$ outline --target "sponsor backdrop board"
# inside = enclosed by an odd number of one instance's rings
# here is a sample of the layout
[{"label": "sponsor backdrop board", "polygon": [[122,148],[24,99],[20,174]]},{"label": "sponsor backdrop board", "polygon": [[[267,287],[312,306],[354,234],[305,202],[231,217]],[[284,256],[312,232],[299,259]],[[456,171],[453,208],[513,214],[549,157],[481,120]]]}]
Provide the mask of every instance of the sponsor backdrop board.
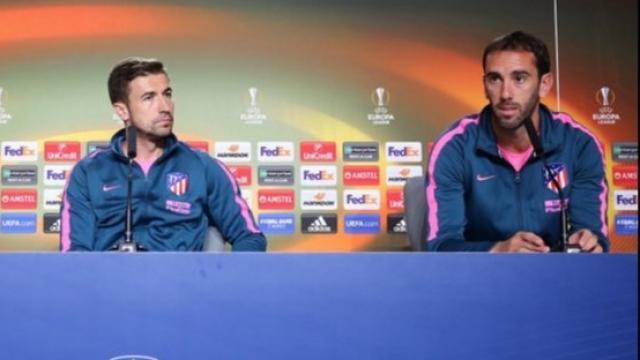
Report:
[{"label": "sponsor backdrop board", "polygon": [[176,105],[176,132],[181,139],[227,163],[237,178],[260,226],[268,234],[270,251],[408,251],[401,190],[405,178],[424,172],[431,142],[455,119],[477,111],[486,104],[482,91],[480,55],[488,40],[517,28],[536,34],[549,44],[557,80],[554,90],[544,101],[553,109],[569,112],[603,141],[610,187],[608,221],[613,251],[637,251],[637,2],[629,0],[611,2],[602,0],[524,1],[327,1],[319,8],[316,2],[287,0],[227,2],[183,1],[132,1],[128,2],[0,1],[0,130],[2,178],[0,250],[57,250],[60,223],[56,213],[64,183],[73,164],[89,152],[103,147],[121,124],[113,115],[107,96],[106,77],[114,63],[129,55],[156,57],[164,61],[171,75]]}]

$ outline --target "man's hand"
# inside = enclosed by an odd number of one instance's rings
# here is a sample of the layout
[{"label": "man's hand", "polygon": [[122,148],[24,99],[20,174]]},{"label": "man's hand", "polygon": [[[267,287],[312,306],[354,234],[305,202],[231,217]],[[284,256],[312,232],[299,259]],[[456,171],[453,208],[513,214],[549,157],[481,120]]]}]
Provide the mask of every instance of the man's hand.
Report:
[{"label": "man's hand", "polygon": [[598,240],[597,236],[593,234],[590,230],[586,229],[581,229],[571,235],[568,240],[569,244],[574,244],[579,245],[582,250],[586,252],[601,253],[603,252],[603,248],[598,244]]},{"label": "man's hand", "polygon": [[506,240],[498,242],[489,252],[513,252],[536,253],[546,253],[550,251],[549,247],[545,245],[544,241],[534,233],[521,231],[516,233],[510,238]]}]

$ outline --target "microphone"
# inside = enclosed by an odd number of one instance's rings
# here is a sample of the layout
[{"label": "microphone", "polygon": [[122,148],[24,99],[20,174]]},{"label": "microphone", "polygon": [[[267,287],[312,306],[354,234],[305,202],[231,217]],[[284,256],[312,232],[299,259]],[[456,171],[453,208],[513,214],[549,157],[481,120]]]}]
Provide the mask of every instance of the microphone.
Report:
[{"label": "microphone", "polygon": [[131,162],[136,157],[137,153],[137,130],[134,126],[130,125],[130,126],[126,127],[126,133],[125,135],[127,143],[127,156]]},{"label": "microphone", "polygon": [[131,252],[144,251],[145,249],[140,245],[134,242],[132,235],[132,226],[133,222],[132,213],[132,198],[133,162],[137,152],[137,130],[134,126],[130,125],[125,128],[125,133],[127,148],[128,165],[127,188],[126,211],[126,226],[124,240],[117,245],[117,251],[124,252]]},{"label": "microphone", "polygon": [[568,233],[569,227],[567,206],[565,204],[565,198],[561,187],[547,162],[542,144],[541,139],[536,130],[530,116],[529,116],[524,120],[524,124],[531,143],[534,149],[535,155],[541,158],[545,170],[558,192],[560,202],[561,214],[561,232],[562,236],[561,243],[556,246],[553,250],[558,252],[575,253],[583,252],[582,251],[579,245],[571,244],[568,243]]}]

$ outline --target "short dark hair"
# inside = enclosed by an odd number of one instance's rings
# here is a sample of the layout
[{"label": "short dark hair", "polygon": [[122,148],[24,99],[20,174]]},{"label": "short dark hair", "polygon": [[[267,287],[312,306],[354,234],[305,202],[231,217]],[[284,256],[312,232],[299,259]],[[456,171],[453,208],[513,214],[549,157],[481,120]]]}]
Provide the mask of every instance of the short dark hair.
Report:
[{"label": "short dark hair", "polygon": [[489,54],[498,51],[506,51],[510,50],[521,51],[525,51],[533,53],[535,57],[535,63],[540,77],[545,74],[550,72],[550,61],[548,49],[544,42],[530,34],[520,31],[516,31],[509,34],[503,35],[490,42],[485,49],[483,55],[483,69],[486,69],[486,60]]},{"label": "short dark hair", "polygon": [[158,74],[162,73],[167,75],[163,63],[156,59],[150,59],[138,57],[128,57],[117,63],[113,68],[108,79],[108,89],[111,102],[113,104],[117,102],[127,102],[128,98],[128,86],[131,81],[140,76],[145,76],[151,74]]}]

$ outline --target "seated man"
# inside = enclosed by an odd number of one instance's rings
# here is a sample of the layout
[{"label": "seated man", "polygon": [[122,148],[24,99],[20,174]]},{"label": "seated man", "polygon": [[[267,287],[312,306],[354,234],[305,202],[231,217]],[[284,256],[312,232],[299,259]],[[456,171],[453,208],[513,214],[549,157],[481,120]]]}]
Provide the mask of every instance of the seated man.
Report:
[{"label": "seated man", "polygon": [[[136,153],[133,164],[132,201],[132,240],[146,250],[200,251],[210,226],[215,226],[235,250],[266,251],[266,239],[255,224],[251,211],[240,195],[240,190],[234,178],[224,165],[203,152],[193,150],[187,145],[179,141],[172,132],[174,104],[168,76],[162,63],[153,59],[129,58],[117,64],[109,75],[108,86],[111,102],[116,113],[124,122],[125,127],[133,127],[137,130]],[[61,250],[101,251],[112,249],[123,239],[125,232],[127,181],[129,162],[124,128],[113,135],[110,150],[94,152],[83,159],[74,167],[65,189],[61,214]]]},{"label": "seated man", "polygon": [[[490,102],[479,114],[471,115],[454,123],[434,144],[427,168],[426,190],[427,208],[427,249],[434,251],[547,252],[563,243],[562,231],[560,190],[564,196],[568,212],[568,242],[586,252],[608,251],[607,226],[607,185],[605,173],[603,148],[592,134],[567,114],[552,112],[539,101],[550,91],[553,82],[548,51],[545,44],[531,35],[521,32],[515,32],[496,39],[486,47],[483,57],[485,95]],[[541,139],[543,154],[535,153],[525,125],[525,121],[530,121]]]}]

